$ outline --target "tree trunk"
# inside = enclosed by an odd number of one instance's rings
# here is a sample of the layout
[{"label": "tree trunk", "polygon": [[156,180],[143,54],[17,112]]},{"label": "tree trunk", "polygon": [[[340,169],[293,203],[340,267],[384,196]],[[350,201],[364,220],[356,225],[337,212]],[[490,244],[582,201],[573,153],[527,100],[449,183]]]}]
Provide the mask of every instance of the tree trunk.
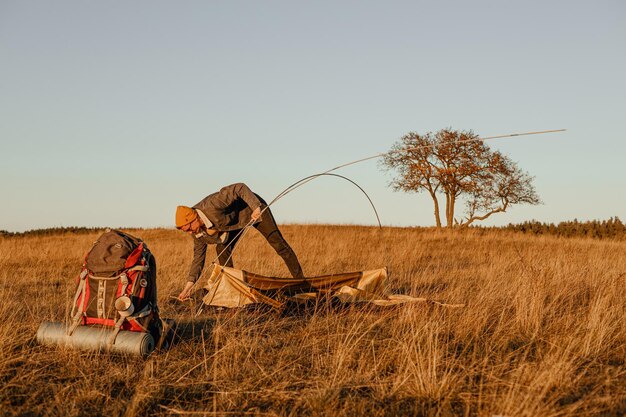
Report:
[{"label": "tree trunk", "polygon": [[446,192],[446,204],[445,213],[446,223],[446,227],[450,227],[449,223],[449,219],[450,201],[450,197],[449,193]]},{"label": "tree trunk", "polygon": [[448,227],[451,228],[454,226],[454,219],[455,203],[456,197],[455,195],[451,195],[450,200],[450,206],[448,223]]},{"label": "tree trunk", "polygon": [[436,226],[439,230],[442,227],[441,222],[439,209],[439,205],[437,197],[435,193],[431,191],[429,191],[434,203],[434,213],[436,222]]}]

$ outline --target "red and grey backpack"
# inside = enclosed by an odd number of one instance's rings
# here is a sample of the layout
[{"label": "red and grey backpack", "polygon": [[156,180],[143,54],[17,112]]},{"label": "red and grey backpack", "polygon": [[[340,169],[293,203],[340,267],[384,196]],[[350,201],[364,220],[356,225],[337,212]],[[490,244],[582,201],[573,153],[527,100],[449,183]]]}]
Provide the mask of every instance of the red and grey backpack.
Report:
[{"label": "red and grey backpack", "polygon": [[156,274],[156,263],[154,257],[144,242],[137,238],[119,231],[107,229],[96,241],[86,255],[81,272],[77,280],[77,289],[74,298],[71,316],[72,323],[68,331],[69,336],[80,325],[107,327],[115,329],[108,343],[113,344],[120,330],[139,332],[151,332],[155,341],[159,340],[161,327],[157,303]]}]

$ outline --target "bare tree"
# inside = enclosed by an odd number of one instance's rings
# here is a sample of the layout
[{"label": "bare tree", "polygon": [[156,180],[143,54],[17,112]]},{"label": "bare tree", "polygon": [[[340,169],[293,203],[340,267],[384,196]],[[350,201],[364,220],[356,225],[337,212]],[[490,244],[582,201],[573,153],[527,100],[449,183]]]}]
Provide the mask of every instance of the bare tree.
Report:
[{"label": "bare tree", "polygon": [[[506,211],[513,204],[539,204],[539,199],[532,184],[532,178],[520,170],[513,161],[498,152],[493,151],[471,131],[456,131],[449,129],[443,129],[435,134],[427,133],[422,135],[411,132],[401,138],[383,158],[382,165],[386,170],[396,170],[398,174],[389,185],[396,191],[415,192],[427,191],[433,200],[435,218],[437,227],[442,227],[440,212],[439,195],[445,197],[445,217],[447,227],[452,228],[455,224],[464,227],[476,221],[484,220],[493,214]],[[461,198],[465,199],[467,208],[466,217],[459,219],[454,218],[457,202]]]},{"label": "bare tree", "polygon": [[519,169],[515,163],[508,157],[498,152],[493,152],[490,156],[486,174],[471,193],[466,202],[467,208],[467,215],[460,225],[464,227],[469,225],[475,221],[482,221],[496,213],[505,212],[509,206],[519,204],[539,204],[540,200],[532,183],[533,178]]}]

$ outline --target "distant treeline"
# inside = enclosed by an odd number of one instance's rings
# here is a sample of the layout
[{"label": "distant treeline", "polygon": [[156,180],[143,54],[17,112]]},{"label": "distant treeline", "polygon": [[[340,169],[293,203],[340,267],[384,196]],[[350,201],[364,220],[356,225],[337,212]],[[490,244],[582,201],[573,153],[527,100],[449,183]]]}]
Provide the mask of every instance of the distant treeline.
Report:
[{"label": "distant treeline", "polygon": [[537,221],[528,221],[517,224],[510,224],[506,226],[486,228],[484,229],[499,229],[538,235],[552,235],[566,237],[587,237],[601,239],[626,239],[626,225],[616,216],[602,221],[598,220],[586,221],[582,222],[577,220],[561,222],[555,225],[554,223],[545,223]]},{"label": "distant treeline", "polygon": [[[622,239],[626,240],[626,226],[617,216],[604,220],[595,220],[582,222],[575,219],[571,221],[564,221],[557,224],[551,223],[545,223],[533,220],[517,224],[509,224],[505,226],[493,227],[476,226],[471,229],[492,230],[502,230],[518,232],[537,235],[552,235],[566,237],[585,237],[601,239]],[[101,232],[107,229],[103,227],[54,227],[56,228],[39,229],[22,232],[9,232],[4,230],[0,230],[0,236],[43,236],[63,234],[85,234]],[[143,228],[133,228],[129,229],[141,230]]]},{"label": "distant treeline", "polygon": [[63,234],[86,234],[98,232],[102,232],[107,229],[103,227],[53,227],[55,228],[38,229],[30,230],[23,232],[9,232],[4,230],[0,230],[0,236],[45,236]]}]

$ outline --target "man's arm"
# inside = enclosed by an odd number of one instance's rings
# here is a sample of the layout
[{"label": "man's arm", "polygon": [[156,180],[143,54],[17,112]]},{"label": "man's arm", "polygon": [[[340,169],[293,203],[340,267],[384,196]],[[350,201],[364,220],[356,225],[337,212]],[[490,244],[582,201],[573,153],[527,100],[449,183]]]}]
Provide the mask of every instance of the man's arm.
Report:
[{"label": "man's arm", "polygon": [[179,295],[178,298],[183,301],[189,298],[191,295],[192,290],[195,283],[198,279],[201,273],[205,263],[206,255],[207,244],[199,240],[194,238],[194,255],[188,276],[188,279],[183,289]]},{"label": "man's arm", "polygon": [[194,246],[193,251],[194,255],[189,272],[187,281],[194,283],[198,280],[204,267],[206,256],[207,244],[199,239],[194,238]]}]

